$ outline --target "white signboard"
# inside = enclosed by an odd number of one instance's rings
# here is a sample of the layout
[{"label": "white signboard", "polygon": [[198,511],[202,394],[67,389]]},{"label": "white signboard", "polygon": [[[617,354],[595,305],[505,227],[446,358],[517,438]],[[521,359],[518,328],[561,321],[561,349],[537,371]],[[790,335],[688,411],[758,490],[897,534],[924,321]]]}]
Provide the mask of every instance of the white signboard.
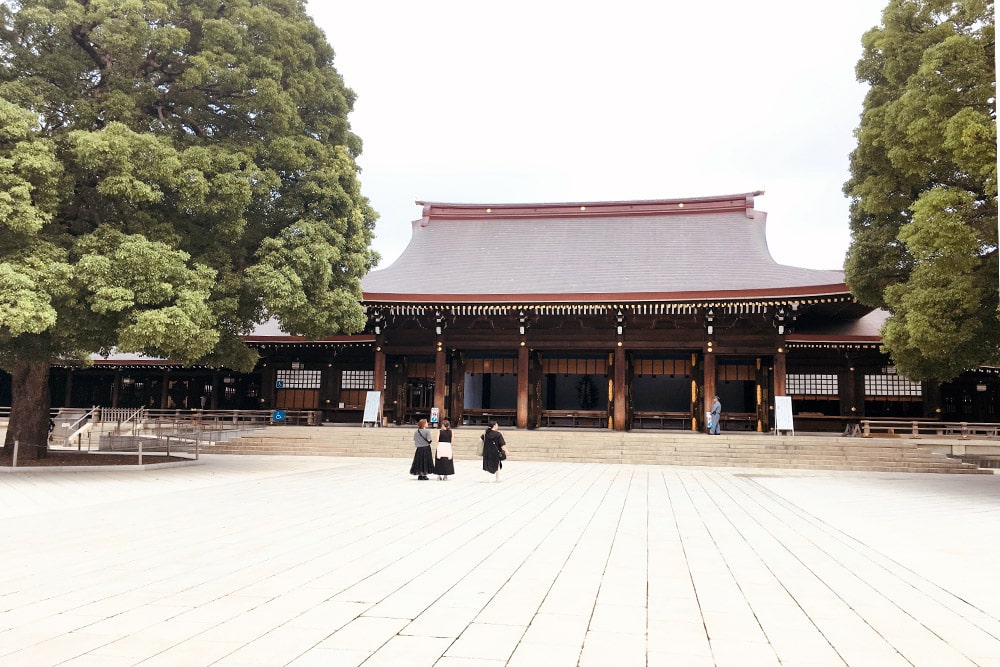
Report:
[{"label": "white signboard", "polygon": [[793,418],[791,400],[791,396],[775,396],[775,432],[788,431],[794,436]]},{"label": "white signboard", "polygon": [[367,391],[362,426],[371,423],[376,426],[381,426],[382,406],[381,391]]}]

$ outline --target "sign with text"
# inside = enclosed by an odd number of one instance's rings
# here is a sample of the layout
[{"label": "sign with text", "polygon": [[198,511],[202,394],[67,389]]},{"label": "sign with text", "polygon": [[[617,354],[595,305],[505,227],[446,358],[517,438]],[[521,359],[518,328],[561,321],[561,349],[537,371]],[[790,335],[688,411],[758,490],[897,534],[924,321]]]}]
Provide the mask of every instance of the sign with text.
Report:
[{"label": "sign with text", "polygon": [[370,423],[376,426],[381,426],[382,410],[382,406],[381,391],[367,391],[362,426]]},{"label": "sign with text", "polygon": [[775,431],[790,431],[794,436],[793,418],[791,400],[791,396],[775,396]]}]

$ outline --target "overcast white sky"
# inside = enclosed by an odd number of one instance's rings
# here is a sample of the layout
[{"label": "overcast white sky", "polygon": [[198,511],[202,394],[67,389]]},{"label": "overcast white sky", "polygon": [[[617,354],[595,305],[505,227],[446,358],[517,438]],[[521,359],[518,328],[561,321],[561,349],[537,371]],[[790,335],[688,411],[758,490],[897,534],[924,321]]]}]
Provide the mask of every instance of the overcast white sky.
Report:
[{"label": "overcast white sky", "polygon": [[387,267],[408,244],[411,221],[421,216],[415,200],[481,203],[560,202],[653,199],[765,191],[756,208],[768,212],[768,244],[779,263],[822,269],[841,268],[849,241],[848,206],[842,191],[865,90],[853,75],[863,32],[879,23],[886,0],[839,0],[835,3],[786,0],[679,2],[672,0],[511,0],[491,4],[459,0],[308,0],[308,9],[336,51],[335,66],[358,97],[350,122],[365,144],[360,161],[362,189],[380,215],[374,245]]}]

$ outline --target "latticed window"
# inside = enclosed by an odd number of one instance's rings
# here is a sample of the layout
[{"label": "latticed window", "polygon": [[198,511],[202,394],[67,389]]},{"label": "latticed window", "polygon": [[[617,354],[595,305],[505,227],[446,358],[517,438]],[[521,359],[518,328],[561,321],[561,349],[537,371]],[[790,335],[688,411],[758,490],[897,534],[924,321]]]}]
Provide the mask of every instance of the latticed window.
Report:
[{"label": "latticed window", "polygon": [[835,397],[839,395],[838,377],[833,374],[787,374],[786,379],[786,391],[788,395],[799,397],[813,396],[818,397]]},{"label": "latticed window", "polygon": [[891,372],[887,373],[865,375],[865,397],[922,397],[922,385],[903,376]]},{"label": "latticed window", "polygon": [[341,389],[356,389],[369,390],[374,388],[374,371],[370,370],[343,370],[341,378]]},{"label": "latticed window", "polygon": [[318,389],[321,387],[322,371],[318,370],[286,369],[278,369],[276,372],[276,380],[280,388],[291,389]]},{"label": "latticed window", "polygon": [[341,375],[341,388],[339,394],[339,407],[354,409],[360,409],[364,405],[367,392],[374,389],[374,370],[342,370]]}]

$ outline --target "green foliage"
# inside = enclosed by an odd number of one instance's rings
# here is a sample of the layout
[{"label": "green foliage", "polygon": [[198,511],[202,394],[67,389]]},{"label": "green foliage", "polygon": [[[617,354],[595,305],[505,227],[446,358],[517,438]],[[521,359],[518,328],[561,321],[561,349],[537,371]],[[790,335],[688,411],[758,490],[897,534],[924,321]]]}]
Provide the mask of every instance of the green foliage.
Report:
[{"label": "green foliage", "polygon": [[846,279],[860,301],[892,312],[883,331],[884,342],[900,371],[914,379],[952,379],[965,369],[1000,360],[1000,321],[998,307],[997,149],[994,42],[995,28],[993,0],[891,0],[883,14],[882,24],[863,36],[864,54],[857,67],[858,79],[870,85],[857,135],[858,145],[851,157],[851,178],[844,187],[851,200],[852,241],[845,264]]},{"label": "green foliage", "polygon": [[0,2],[0,367],[28,358],[43,362],[85,358],[93,352],[136,351],[183,361],[250,369],[256,357],[239,339],[257,324],[275,315],[288,332],[320,337],[363,327],[359,280],[378,260],[369,247],[376,215],[360,192],[355,161],[362,145],[347,123],[354,97],[333,66],[333,51],[298,0],[9,0]]}]

